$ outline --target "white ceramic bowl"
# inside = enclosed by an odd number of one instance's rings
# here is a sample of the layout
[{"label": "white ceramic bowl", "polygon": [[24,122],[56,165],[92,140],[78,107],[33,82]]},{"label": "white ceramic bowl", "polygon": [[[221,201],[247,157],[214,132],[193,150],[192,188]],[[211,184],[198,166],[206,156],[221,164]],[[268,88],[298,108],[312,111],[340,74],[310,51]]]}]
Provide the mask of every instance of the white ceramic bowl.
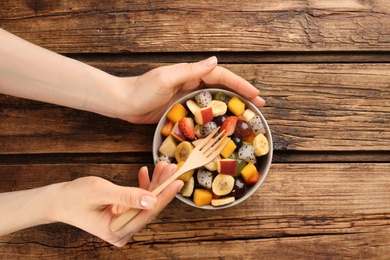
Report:
[{"label": "white ceramic bowl", "polygon": [[[233,92],[222,89],[207,89],[213,96],[220,91],[224,92],[227,96],[231,97],[236,96],[240,98],[240,100],[244,102],[247,108],[249,108],[261,117],[266,130],[265,135],[269,142],[269,152],[265,155],[257,158],[258,160],[258,170],[260,174],[260,178],[258,182],[250,187],[249,188],[244,196],[236,200],[232,203],[217,207],[211,205],[205,206],[200,207],[194,204],[192,200],[184,197],[179,194],[176,197],[183,202],[194,207],[205,209],[221,209],[231,207],[236,205],[242,202],[252,195],[261,185],[265,179],[269,171],[271,165],[273,154],[273,144],[271,132],[269,127],[264,117],[258,108],[253,105],[252,103],[241,96]],[[166,116],[170,108],[164,113],[164,114],[158,124],[154,135],[153,146],[153,157],[155,164],[159,156],[158,150],[163,140],[163,138],[160,132],[166,121]],[[199,92],[199,90],[190,93],[180,98],[176,103],[180,103],[185,106],[186,101],[190,99],[194,99],[195,95]]]}]

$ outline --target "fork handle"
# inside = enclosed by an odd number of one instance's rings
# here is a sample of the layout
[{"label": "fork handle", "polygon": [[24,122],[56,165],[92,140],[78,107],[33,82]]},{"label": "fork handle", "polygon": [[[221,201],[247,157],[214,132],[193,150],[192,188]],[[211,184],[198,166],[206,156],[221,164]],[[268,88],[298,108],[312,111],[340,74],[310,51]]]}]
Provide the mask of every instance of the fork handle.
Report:
[{"label": "fork handle", "polygon": [[[110,227],[111,231],[116,232],[123,228],[126,224],[139,214],[142,210],[143,209],[131,208],[125,212],[112,222],[110,223]],[[156,196],[162,192],[167,186],[175,180],[182,174],[191,169],[187,169],[186,165],[183,165],[178,171],[160,185],[153,190],[152,194]]]}]

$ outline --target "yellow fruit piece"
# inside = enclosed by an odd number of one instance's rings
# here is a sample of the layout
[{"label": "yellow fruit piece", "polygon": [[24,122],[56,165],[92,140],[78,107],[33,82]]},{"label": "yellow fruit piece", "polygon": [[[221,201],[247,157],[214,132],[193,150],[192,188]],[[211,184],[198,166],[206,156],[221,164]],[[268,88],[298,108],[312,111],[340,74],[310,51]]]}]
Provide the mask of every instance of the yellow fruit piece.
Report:
[{"label": "yellow fruit piece", "polygon": [[209,190],[205,189],[195,189],[193,197],[194,204],[200,207],[203,206],[210,205],[212,198],[212,194]]},{"label": "yellow fruit piece", "polygon": [[[225,158],[228,158],[234,151],[237,147],[235,143],[229,138],[229,141],[227,145],[225,147],[221,152],[220,154]],[[223,143],[226,141],[224,140],[222,143]],[[228,138],[229,137],[226,137],[224,138]]]},{"label": "yellow fruit piece", "polygon": [[257,174],[257,170],[254,164],[249,162],[241,171],[241,175],[245,181],[246,181],[250,180],[253,176]]},{"label": "yellow fruit piece", "polygon": [[[179,177],[178,179],[182,180],[184,182],[188,182],[190,180],[194,173],[194,170],[189,170],[191,171],[188,171],[184,173],[180,176]],[[178,169],[180,169],[183,165],[185,162],[186,161],[182,161],[178,163],[177,164]]]},{"label": "yellow fruit piece", "polygon": [[214,160],[209,163],[203,166],[208,170],[211,171],[216,171],[217,169],[217,163],[220,159],[221,161],[221,158],[219,154]]},{"label": "yellow fruit piece", "polygon": [[262,134],[258,134],[254,139],[253,142],[254,152],[257,157],[262,156],[268,153],[269,151],[269,146],[267,138]]},{"label": "yellow fruit piece", "polygon": [[170,110],[167,114],[167,119],[173,122],[173,123],[177,123],[180,119],[184,118],[188,113],[188,112],[185,107],[181,104],[180,103],[176,103]]},{"label": "yellow fruit piece", "polygon": [[245,110],[245,103],[244,103],[237,97],[235,96],[231,98],[228,103],[228,107],[229,111],[231,111],[234,115],[239,116],[243,114]]}]

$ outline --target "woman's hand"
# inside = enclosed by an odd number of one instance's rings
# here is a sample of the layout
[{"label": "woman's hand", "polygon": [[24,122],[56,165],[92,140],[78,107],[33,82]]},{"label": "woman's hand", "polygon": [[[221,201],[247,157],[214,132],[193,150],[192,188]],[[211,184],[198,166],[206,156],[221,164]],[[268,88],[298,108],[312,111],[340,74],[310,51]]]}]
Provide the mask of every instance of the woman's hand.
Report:
[{"label": "woman's hand", "polygon": [[224,68],[217,66],[217,57],[211,57],[207,59],[196,63],[184,63],[161,67],[157,68],[137,77],[123,78],[122,81],[127,86],[122,88],[127,90],[123,115],[118,116],[123,119],[135,123],[156,123],[169,106],[179,98],[184,95],[198,88],[203,81],[206,86],[217,86],[227,88],[242,95],[254,103],[257,107],[262,107],[265,102],[259,95],[259,90],[257,89],[244,79]]},{"label": "woman's hand", "polygon": [[[86,177],[77,179],[63,185],[58,192],[57,202],[59,206],[53,213],[55,220],[69,224],[80,228],[116,246],[123,246],[130,240],[135,233],[144,227],[161,212],[182,188],[183,182],[178,180],[169,185],[161,194],[155,197],[149,191],[151,191],[168,178],[176,171],[176,165],[161,162],[157,164],[151,181],[149,180],[148,171],[146,167],[141,168],[138,174],[140,188],[118,186],[106,180],[96,177]],[[138,208],[144,210],[138,215],[123,228],[115,233],[110,230],[109,225],[112,221],[129,208]]]},{"label": "woman's hand", "polygon": [[[119,186],[99,177],[83,177],[70,182],[54,184],[34,189],[4,193],[0,193],[0,204],[2,208],[0,212],[0,236],[37,225],[61,222],[75,226],[88,232],[116,246],[124,246],[136,232],[143,228],[161,212],[182,188],[183,182],[179,180],[174,181],[156,197],[150,192],[167,179],[176,171],[177,165],[161,162],[156,165],[151,182],[146,167],[142,167],[138,174],[140,188]],[[112,221],[129,208],[144,209],[123,228],[116,232],[112,232],[109,226]]]}]

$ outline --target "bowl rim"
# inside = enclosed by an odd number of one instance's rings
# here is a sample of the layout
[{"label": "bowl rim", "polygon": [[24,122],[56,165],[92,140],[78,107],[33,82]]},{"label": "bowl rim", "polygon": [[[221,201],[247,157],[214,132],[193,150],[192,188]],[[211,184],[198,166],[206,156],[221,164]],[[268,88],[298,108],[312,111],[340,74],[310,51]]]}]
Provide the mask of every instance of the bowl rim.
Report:
[{"label": "bowl rim", "polygon": [[[245,98],[241,95],[226,89],[218,88],[207,88],[203,89],[199,89],[186,94],[181,97],[174,102],[164,113],[156,126],[156,129],[153,138],[153,144],[152,148],[154,165],[155,163],[155,166],[158,158],[158,148],[161,143],[163,139],[161,135],[160,130],[162,126],[165,122],[168,111],[172,108],[174,104],[179,103],[184,104],[189,99],[193,99],[197,93],[203,90],[207,90],[213,95],[221,91],[228,95],[229,97],[236,96],[243,102],[245,103],[246,108],[249,108],[258,115],[260,116],[266,130],[265,136],[267,137],[269,144],[269,151],[266,157],[266,163],[263,168],[263,172],[260,172],[261,176],[260,180],[254,185],[250,187],[250,188],[244,196],[238,199],[231,203],[221,206],[215,207],[211,205],[203,206],[199,206],[195,205],[193,201],[189,199],[184,197],[179,193],[176,196],[176,198],[188,205],[197,208],[201,209],[216,210],[232,207],[239,204],[244,201],[248,198],[256,191],[257,191],[264,181],[268,174],[272,163],[273,153],[273,141],[271,131],[269,126],[265,118],[259,109],[251,102]],[[161,139],[160,143],[157,141]]]}]

